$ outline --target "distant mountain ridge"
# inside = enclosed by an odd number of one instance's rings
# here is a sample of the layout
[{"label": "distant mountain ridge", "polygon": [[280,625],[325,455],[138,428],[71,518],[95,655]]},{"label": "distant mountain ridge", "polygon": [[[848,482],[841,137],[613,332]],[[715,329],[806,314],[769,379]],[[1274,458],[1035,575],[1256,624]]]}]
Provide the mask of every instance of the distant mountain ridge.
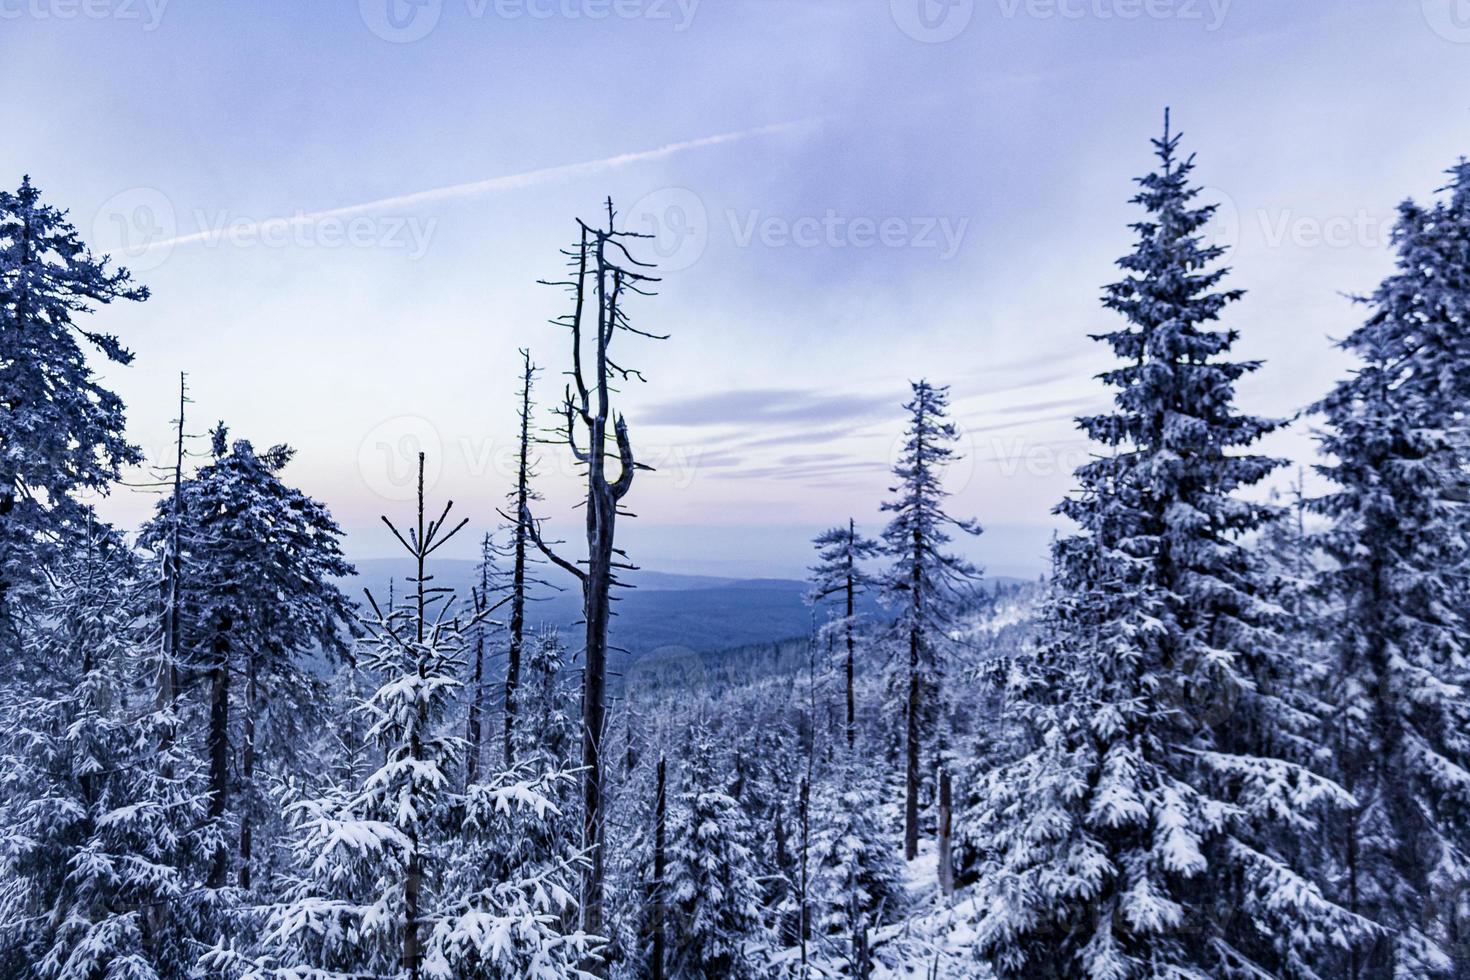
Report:
[{"label": "distant mountain ridge", "polygon": [[[648,656],[676,656],[681,652],[706,653],[780,641],[809,634],[817,614],[806,602],[807,582],[777,578],[737,578],[667,573],[640,569],[622,573],[630,588],[614,590],[614,616],[610,629],[610,643],[618,649],[614,670]],[[565,573],[539,565],[536,573],[561,588],[560,592],[544,588],[535,591],[526,616],[530,626],[551,625],[563,629],[573,650],[577,648],[582,596],[575,580]],[[370,559],[357,562],[358,576],[343,585],[353,598],[361,598],[363,588],[370,588],[381,603],[391,578],[402,591],[412,566],[398,559]],[[477,584],[476,562],[444,558],[433,563],[434,585],[454,588],[461,603],[468,603],[470,587]],[[871,595],[862,602],[862,612],[881,616],[881,611]],[[998,578],[985,580],[990,587],[1015,580]]]}]

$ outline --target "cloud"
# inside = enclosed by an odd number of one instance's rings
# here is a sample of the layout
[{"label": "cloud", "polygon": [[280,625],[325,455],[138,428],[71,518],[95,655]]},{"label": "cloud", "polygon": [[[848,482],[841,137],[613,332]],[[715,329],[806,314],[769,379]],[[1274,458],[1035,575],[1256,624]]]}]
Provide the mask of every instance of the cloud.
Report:
[{"label": "cloud", "polygon": [[[514,191],[549,183],[575,180],[608,172],[635,164],[665,159],[684,152],[774,135],[800,132],[811,128],[819,120],[809,119],[784,122],[732,132],[721,133],[666,145],[652,149],[621,154],[597,160],[562,165],[404,194],[351,205],[230,226],[229,235],[252,235],[269,226],[290,227],[309,225],[323,220],[388,210],[401,210],[496,192]],[[208,229],[149,243],[146,248],[154,250],[210,240],[220,233],[216,230]]]},{"label": "cloud", "polygon": [[731,426],[745,424],[766,425],[828,423],[872,418],[881,408],[896,414],[899,401],[893,394],[831,394],[795,389],[736,389],[659,403],[639,415],[644,424],[693,427],[698,426]]}]

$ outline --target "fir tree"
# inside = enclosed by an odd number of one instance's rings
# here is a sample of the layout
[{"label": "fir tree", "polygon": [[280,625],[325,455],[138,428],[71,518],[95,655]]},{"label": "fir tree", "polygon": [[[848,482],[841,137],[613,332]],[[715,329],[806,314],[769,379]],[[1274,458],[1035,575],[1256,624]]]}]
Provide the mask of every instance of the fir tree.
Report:
[{"label": "fir tree", "polygon": [[[354,573],[340,551],[341,531],[324,505],[283,482],[279,475],[294,453],[282,445],[259,454],[245,439],[229,444],[223,423],[212,432],[212,461],[184,483],[180,497],[159,502],[159,514],[143,532],[143,543],[164,546],[173,533],[172,507],[183,506],[181,560],[190,583],[184,601],[186,654],[191,671],[203,675],[208,684],[207,750],[209,758],[213,820],[236,823],[239,886],[250,888],[255,822],[271,808],[254,776],[258,761],[289,763],[325,699],[323,685],[309,668],[308,657],[320,653],[332,656],[340,652],[349,603],[333,581]],[[227,884],[231,860],[223,845],[217,852],[209,880],[216,889]]]},{"label": "fir tree", "polygon": [[877,556],[881,552],[878,543],[857,533],[854,520],[850,519],[846,527],[834,527],[822,533],[813,541],[819,552],[819,564],[811,569],[812,588],[809,597],[811,602],[820,603],[838,599],[841,612],[833,615],[827,629],[840,632],[845,648],[844,668],[846,703],[846,733],[848,748],[852,748],[856,740],[855,637],[857,626],[856,599],[873,580],[862,568],[861,563]]},{"label": "fir tree", "polygon": [[813,804],[813,844],[812,849],[814,924],[818,930],[846,942],[856,931],[899,919],[905,910],[903,864],[899,857],[899,842],[882,822],[884,785],[875,773],[850,759],[828,778]]},{"label": "fir tree", "polygon": [[108,361],[128,365],[134,356],[112,335],[80,325],[77,319],[114,300],[146,301],[148,289],[134,285],[127,269],[109,269],[108,257],[96,258],[85,246],[63,211],[41,202],[39,191],[26,176],[16,192],[0,192],[0,644],[15,642],[15,615],[35,601],[43,570],[68,530],[78,534],[86,515],[75,497],[80,491],[106,492],[123,467],[142,458],[124,436],[124,405],[117,395],[103,386],[87,360],[82,339]]},{"label": "fir tree", "polygon": [[1033,749],[988,779],[969,821],[993,859],[984,868],[977,946],[1002,977],[1319,977],[1314,964],[1366,935],[1366,923],[1324,897],[1320,887],[1290,864],[1302,836],[1316,833],[1323,808],[1349,802],[1344,790],[1309,770],[1292,739],[1310,726],[1279,689],[1293,665],[1282,662],[1275,607],[1263,599],[1258,565],[1239,539],[1271,518],[1271,508],[1239,499],[1234,492],[1264,479],[1278,461],[1242,451],[1277,424],[1233,409],[1233,384],[1257,364],[1224,360],[1237,335],[1211,326],[1241,292],[1219,288],[1228,270],[1215,265],[1223,251],[1200,240],[1214,208],[1193,204],[1192,159],[1180,160],[1166,122],[1157,170],[1141,180],[1137,248],[1119,262],[1126,276],[1106,289],[1104,305],[1126,318],[1126,326],[1101,336],[1122,363],[1101,377],[1116,390],[1114,412],[1081,419],[1083,430],[1113,451],[1077,470],[1081,491],[1058,507],[1081,531],[1055,545],[1055,587],[1034,662],[1013,680],[1014,716],[1030,730]]},{"label": "fir tree", "polygon": [[921,747],[937,707],[945,659],[958,612],[973,593],[980,573],[973,565],[945,550],[951,540],[950,529],[974,536],[982,532],[977,522],[951,517],[944,508],[943,468],[957,457],[953,446],[959,433],[948,417],[948,388],[922,381],[912,384],[913,398],[904,406],[911,416],[900,458],[893,471],[899,482],[890,491],[898,496],[881,506],[894,515],[883,532],[884,549],[894,560],[882,583],[884,599],[899,610],[894,629],[907,657],[904,675],[905,771],[904,846],[907,860],[918,856]]},{"label": "fir tree", "polygon": [[760,890],[753,868],[754,851],[749,825],[720,774],[715,744],[706,729],[694,732],[684,761],[683,790],[669,817],[668,912],[671,929],[669,975],[690,980],[758,977],[749,949],[761,936]]},{"label": "fir tree", "polygon": [[525,834],[525,824],[554,811],[546,787],[571,778],[557,771],[528,778],[518,770],[505,771],[454,794],[452,775],[465,745],[452,731],[452,709],[460,689],[470,623],[456,616],[451,590],[432,586],[426,559],[464,525],[449,525],[449,505],[437,519],[425,519],[421,454],[417,524],[404,532],[388,525],[416,562],[412,595],[401,605],[384,609],[371,600],[361,658],[383,681],[361,707],[373,720],[368,736],[382,753],[384,763],[355,785],[344,785],[323,797],[288,802],[298,874],[284,901],[271,908],[256,950],[242,950],[223,942],[206,956],[206,967],[253,980],[395,978],[542,978],[552,980],[587,976],[579,966],[594,950],[588,937],[562,929],[561,919],[574,904],[569,887],[577,869],[562,861],[523,876],[501,877],[457,855],[488,852],[493,845]]},{"label": "fir tree", "polygon": [[1333,460],[1319,468],[1337,486],[1312,505],[1334,523],[1319,539],[1332,563],[1321,579],[1325,595],[1335,604],[1330,688],[1340,778],[1359,804],[1335,835],[1338,898],[1389,929],[1370,950],[1347,961],[1343,974],[1354,978],[1470,976],[1467,893],[1470,888],[1470,708],[1467,704],[1466,567],[1467,551],[1466,468],[1470,460],[1463,419],[1470,400],[1470,161],[1452,168],[1448,197],[1427,208],[1408,201],[1400,209],[1394,236],[1398,267],[1366,301],[1372,315],[1341,344],[1361,365],[1317,406],[1327,420],[1320,447]]},{"label": "fir tree", "polygon": [[159,980],[188,975],[206,916],[200,866],[190,857],[211,845],[212,827],[204,819],[207,800],[201,767],[180,743],[161,738],[175,726],[170,706],[154,708],[150,661],[130,639],[128,592],[138,586],[136,563],[119,536],[108,528],[91,525],[63,554],[40,617],[44,624],[27,638],[43,668],[21,691],[8,691],[1,709],[5,803],[0,808],[0,864],[7,882],[0,897],[0,932],[12,963],[0,974],[62,980],[94,980],[99,977]]}]

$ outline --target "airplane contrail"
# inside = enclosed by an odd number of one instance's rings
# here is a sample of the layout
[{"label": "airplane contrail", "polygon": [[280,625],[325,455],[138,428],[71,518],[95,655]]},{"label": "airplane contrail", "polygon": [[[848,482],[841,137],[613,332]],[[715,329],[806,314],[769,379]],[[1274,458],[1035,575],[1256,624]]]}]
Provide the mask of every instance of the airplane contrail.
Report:
[{"label": "airplane contrail", "polygon": [[738,131],[717,134],[665,145],[654,149],[626,153],[597,160],[561,165],[374,200],[367,202],[290,216],[230,225],[228,230],[212,229],[177,236],[150,243],[145,248],[151,250],[257,232],[267,226],[300,226],[326,219],[465,198],[493,192],[516,190],[560,180],[570,180],[618,169],[634,164],[667,158],[688,151],[785,133],[799,132],[816,123],[816,118],[779,123]]}]

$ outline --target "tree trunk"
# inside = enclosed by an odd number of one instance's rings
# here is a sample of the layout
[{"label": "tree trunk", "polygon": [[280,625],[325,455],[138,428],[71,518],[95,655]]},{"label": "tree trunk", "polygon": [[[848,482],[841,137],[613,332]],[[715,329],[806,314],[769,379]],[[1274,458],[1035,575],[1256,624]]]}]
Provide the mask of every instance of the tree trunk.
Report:
[{"label": "tree trunk", "polygon": [[946,902],[952,902],[954,894],[954,871],[952,861],[952,791],[951,776],[947,769],[940,770],[939,796],[938,839],[937,843],[938,877],[940,891]]},{"label": "tree trunk", "polygon": [[846,690],[846,733],[849,750],[854,747],[856,734],[855,705],[855,666],[853,618],[855,614],[856,575],[854,565],[853,543],[856,539],[855,522],[850,517],[849,526],[846,585],[846,619],[845,626],[846,656],[845,670]]},{"label": "tree trunk", "polygon": [[242,742],[241,782],[245,806],[242,807],[239,846],[240,865],[237,880],[242,891],[251,888],[251,865],[253,841],[253,828],[250,810],[256,747],[255,743],[256,733],[254,716],[257,693],[257,682],[255,665],[252,657],[248,674],[244,710]]},{"label": "tree trunk", "polygon": [[[210,671],[211,699],[207,745],[210,767],[210,796],[208,816],[217,825],[223,822],[227,808],[228,780],[229,672],[230,647],[228,636],[232,624],[227,617],[218,624],[213,645],[214,663]],[[228,873],[228,852],[221,834],[208,879],[208,886],[216,889],[224,887]]]},{"label": "tree trunk", "polygon": [[910,629],[909,669],[906,713],[907,717],[904,844],[906,860],[913,861],[918,854],[919,820],[919,805],[918,796],[920,773],[920,726],[921,690],[919,664],[920,634],[917,626]]},{"label": "tree trunk", "polygon": [[661,758],[657,766],[656,785],[653,868],[651,923],[652,940],[651,959],[651,980],[665,980],[665,886],[666,864],[665,845],[666,823],[666,761]]},{"label": "tree trunk", "polygon": [[528,352],[523,350],[524,367],[520,421],[519,447],[510,621],[510,632],[504,701],[504,757],[507,768],[514,764],[514,731],[517,692],[520,683],[526,601],[528,532],[526,524],[529,500],[530,394],[535,369]]}]

